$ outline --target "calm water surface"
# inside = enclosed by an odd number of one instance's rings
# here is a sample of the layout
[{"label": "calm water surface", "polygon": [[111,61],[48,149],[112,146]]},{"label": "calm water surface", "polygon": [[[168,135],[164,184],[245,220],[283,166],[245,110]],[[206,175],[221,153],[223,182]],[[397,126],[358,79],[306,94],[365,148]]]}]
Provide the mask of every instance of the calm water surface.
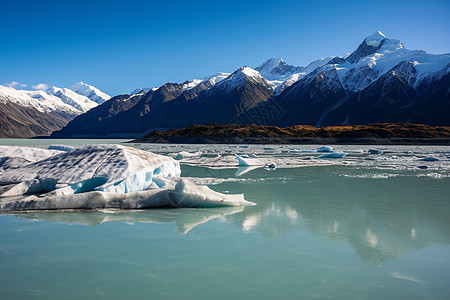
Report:
[{"label": "calm water surface", "polygon": [[182,165],[182,176],[218,179],[210,188],[221,192],[244,193],[247,200],[256,202],[258,206],[241,208],[187,209],[166,209],[131,211],[61,212],[24,213],[0,216],[0,299],[299,299],[448,299],[450,292],[450,177],[427,176],[400,170],[393,176],[386,176],[386,170],[341,165],[268,170],[260,168],[236,177],[237,168],[215,169]]}]

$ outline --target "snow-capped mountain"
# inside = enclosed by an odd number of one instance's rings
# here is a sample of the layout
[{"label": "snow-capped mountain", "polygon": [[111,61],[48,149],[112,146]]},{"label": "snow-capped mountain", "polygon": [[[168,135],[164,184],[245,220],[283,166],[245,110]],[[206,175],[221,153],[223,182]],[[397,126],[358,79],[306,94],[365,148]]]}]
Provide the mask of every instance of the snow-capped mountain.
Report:
[{"label": "snow-capped mountain", "polygon": [[55,112],[64,112],[70,114],[76,115],[82,112],[71,105],[64,102],[58,97],[41,90],[30,91],[26,90],[17,90],[11,87],[7,87],[0,85],[0,101],[7,103],[7,102],[16,104],[23,107],[33,108],[39,111],[44,113]]},{"label": "snow-capped mountain", "polygon": [[111,96],[110,96],[91,85],[87,84],[82,81],[80,81],[71,87],[71,90],[79,94],[87,97],[93,101],[99,104],[103,103],[111,98]]},{"label": "snow-capped mountain", "polygon": [[28,90],[18,90],[13,88],[0,85],[0,102],[3,108],[0,118],[4,117],[0,133],[0,137],[29,137],[37,135],[48,135],[53,131],[59,129],[76,116],[86,112],[99,105],[87,97],[66,88],[51,87],[45,91],[39,90],[30,91]]},{"label": "snow-capped mountain", "polygon": [[129,102],[126,106],[117,104],[120,114],[98,108],[78,117],[53,136],[88,136],[94,132],[98,136],[121,134],[135,136],[156,128],[181,128],[192,124],[221,123],[264,124],[282,126],[305,124],[320,126],[325,125],[358,124],[384,122],[418,122],[433,125],[450,125],[450,54],[429,54],[424,51],[407,49],[399,40],[389,38],[379,31],[364,39],[357,49],[344,56],[332,56],[316,60],[304,67],[289,65],[280,58],[272,58],[255,68],[243,67],[231,73],[219,73],[212,76],[179,83],[171,83],[134,95],[124,95],[112,98],[107,107],[114,108],[113,102],[122,103]]}]

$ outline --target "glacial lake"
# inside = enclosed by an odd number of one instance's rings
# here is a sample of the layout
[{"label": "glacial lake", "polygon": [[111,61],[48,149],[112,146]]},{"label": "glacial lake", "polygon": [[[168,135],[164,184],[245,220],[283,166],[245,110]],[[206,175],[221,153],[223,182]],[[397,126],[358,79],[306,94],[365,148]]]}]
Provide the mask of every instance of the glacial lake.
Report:
[{"label": "glacial lake", "polygon": [[[320,160],[314,150],[321,145],[248,145],[183,145],[127,144],[134,147],[173,156],[182,151],[199,154],[181,160],[182,176],[220,192],[244,194],[246,200],[256,202],[258,206],[199,209],[108,210],[84,212],[43,212],[0,214],[0,299],[378,299],[449,299],[450,288],[450,147],[418,146],[335,146],[336,150],[348,153],[346,157],[336,160]],[[53,144],[118,143],[122,140],[0,140],[0,144],[48,147]],[[275,164],[276,168],[238,168],[233,154],[254,155],[263,161]],[[422,161],[432,156],[438,161]]]}]

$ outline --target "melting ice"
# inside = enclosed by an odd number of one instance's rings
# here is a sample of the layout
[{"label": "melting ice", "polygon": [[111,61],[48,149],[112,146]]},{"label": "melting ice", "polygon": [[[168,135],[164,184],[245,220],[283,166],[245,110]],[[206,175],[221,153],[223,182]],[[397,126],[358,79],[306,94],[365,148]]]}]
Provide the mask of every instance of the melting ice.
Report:
[{"label": "melting ice", "polygon": [[[0,147],[0,197],[16,197],[10,200],[4,198],[0,203],[0,209],[5,210],[75,209],[112,208],[187,207],[200,207],[254,205],[244,199],[243,195],[229,195],[216,192],[205,186],[198,186],[184,179],[180,179],[181,172],[179,162],[170,157],[120,145],[90,145],[71,149],[64,149],[57,147],[51,150],[23,147]],[[25,197],[21,195],[31,195]]]}]

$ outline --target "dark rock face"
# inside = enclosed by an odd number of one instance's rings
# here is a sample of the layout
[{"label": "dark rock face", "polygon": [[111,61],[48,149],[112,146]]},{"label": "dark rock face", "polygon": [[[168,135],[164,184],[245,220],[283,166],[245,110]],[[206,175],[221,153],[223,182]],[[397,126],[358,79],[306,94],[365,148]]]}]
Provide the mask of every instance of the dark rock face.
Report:
[{"label": "dark rock face", "polygon": [[36,136],[45,136],[50,135],[51,132],[61,128],[74,118],[74,115],[70,115],[66,113],[60,114],[54,112],[50,113],[43,113],[31,108],[24,107],[8,102],[4,103],[0,101],[0,138],[13,138],[15,137],[28,138]]},{"label": "dark rock face", "polygon": [[377,47],[373,46],[367,44],[364,40],[358,47],[345,61],[352,63],[358,62],[360,58],[373,54],[381,48],[385,41],[384,38]]},{"label": "dark rock face", "polygon": [[290,126],[298,124],[312,125],[316,125],[325,111],[331,106],[339,102],[348,96],[337,75],[336,70],[332,69],[326,71],[324,70],[311,73],[288,88],[275,98],[271,100],[281,107],[283,114],[279,117],[266,122],[271,125],[284,126]]}]

